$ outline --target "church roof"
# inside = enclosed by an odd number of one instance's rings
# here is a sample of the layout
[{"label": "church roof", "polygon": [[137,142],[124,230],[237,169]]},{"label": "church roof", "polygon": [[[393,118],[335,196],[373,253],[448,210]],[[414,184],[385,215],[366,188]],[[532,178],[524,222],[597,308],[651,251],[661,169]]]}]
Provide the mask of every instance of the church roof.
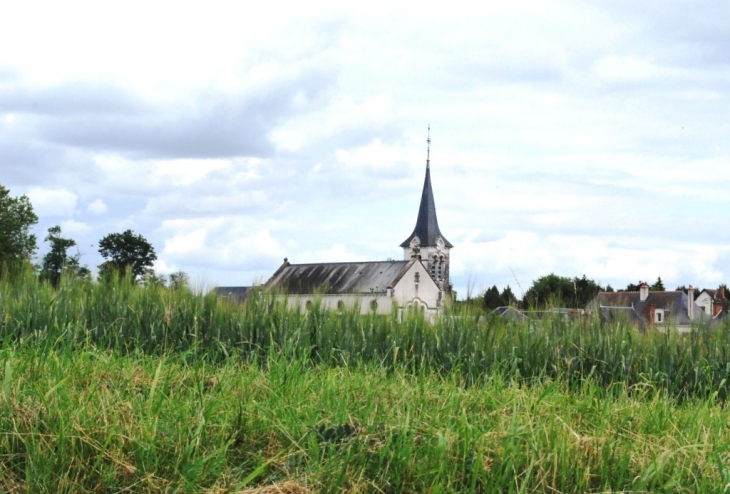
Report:
[{"label": "church roof", "polygon": [[315,293],[332,294],[350,294],[380,292],[385,292],[387,287],[393,287],[400,279],[414,261],[347,262],[337,263],[289,264],[287,260],[266,284],[267,289],[272,288],[281,289],[290,294],[311,294]]},{"label": "church roof", "polygon": [[426,172],[418,216],[415,228],[413,232],[400,246],[404,248],[408,247],[415,236],[418,236],[421,246],[436,246],[439,235],[443,239],[445,246],[450,248],[454,246],[441,234],[438,224],[435,205],[430,176],[430,167],[427,161]]}]

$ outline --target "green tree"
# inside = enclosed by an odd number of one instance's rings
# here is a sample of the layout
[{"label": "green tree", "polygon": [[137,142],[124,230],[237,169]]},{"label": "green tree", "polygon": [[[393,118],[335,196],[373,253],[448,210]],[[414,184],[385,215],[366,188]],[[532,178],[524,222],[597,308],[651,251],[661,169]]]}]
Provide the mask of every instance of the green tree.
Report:
[{"label": "green tree", "polygon": [[483,305],[486,310],[491,310],[496,308],[501,305],[500,294],[498,289],[495,284],[494,286],[486,290],[483,296]]},{"label": "green tree", "polygon": [[500,306],[510,306],[514,304],[517,300],[509,285],[503,289],[503,290],[499,297],[500,299]]},{"label": "green tree", "polygon": [[660,276],[659,276],[654,284],[650,286],[650,290],[653,291],[665,291],[665,288],[662,281]]},{"label": "green tree", "polygon": [[574,298],[574,287],[571,279],[551,273],[551,274],[538,278],[526,292],[524,302],[530,305],[538,307],[547,305],[549,303],[557,303],[561,305],[569,304]]},{"label": "green tree", "polygon": [[147,269],[144,273],[141,278],[142,283],[146,286],[149,287],[155,286],[164,288],[168,282],[168,277],[163,274],[158,274],[152,269]]},{"label": "green tree", "polygon": [[37,247],[37,240],[35,235],[30,233],[30,229],[38,222],[38,217],[33,211],[32,205],[26,195],[14,198],[10,196],[8,189],[0,185],[0,275],[4,266],[24,260],[30,260]]},{"label": "green tree", "polygon": [[73,255],[68,255],[68,249],[77,245],[74,240],[61,237],[61,226],[54,226],[48,229],[48,233],[44,240],[50,243],[50,251],[42,258],[40,278],[49,281],[54,287],[58,286],[63,271],[70,272],[80,278],[90,278],[90,270],[85,266],[80,266],[80,252]]},{"label": "green tree", "polygon": [[157,257],[153,246],[141,235],[135,235],[131,229],[124,232],[109,234],[99,241],[99,252],[105,260],[99,267],[101,277],[112,274],[121,275],[129,268],[133,281],[137,281],[150,269]]},{"label": "green tree", "polygon": [[640,290],[640,285],[644,282],[640,281],[639,280],[638,284],[629,283],[625,289],[619,289],[616,291],[621,292],[635,292]]},{"label": "green tree", "polygon": [[583,307],[599,293],[603,289],[593,280],[589,279],[584,275],[580,278],[570,278],[556,275],[552,274],[538,278],[528,290],[525,294],[525,303],[535,306],[543,306],[549,303],[557,303],[565,306],[576,307]]},{"label": "green tree", "polygon": [[189,277],[187,273],[181,270],[177,270],[179,271],[174,272],[169,275],[169,287],[176,290],[188,287],[189,283]]}]

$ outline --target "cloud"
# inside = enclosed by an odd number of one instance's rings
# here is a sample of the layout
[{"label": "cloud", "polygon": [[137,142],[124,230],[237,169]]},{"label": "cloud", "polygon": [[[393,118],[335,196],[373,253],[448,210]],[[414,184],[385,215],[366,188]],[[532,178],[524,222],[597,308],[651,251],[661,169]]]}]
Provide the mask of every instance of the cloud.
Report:
[{"label": "cloud", "polygon": [[54,189],[47,189],[38,187],[34,187],[29,190],[27,194],[37,215],[42,216],[67,217],[73,215],[76,205],[78,197],[72,192],[64,188]]},{"label": "cloud", "polygon": [[92,231],[92,227],[86,223],[80,222],[71,219],[69,220],[65,220],[61,222],[61,226],[63,234],[74,235],[82,234],[84,235],[89,233]]},{"label": "cloud", "polygon": [[510,267],[525,286],[545,272],[594,277],[621,287],[638,276],[710,285],[727,278],[730,166],[729,124],[724,110],[730,99],[727,71],[730,9],[726,5],[620,1],[592,3],[558,0],[430,6],[414,11],[387,2],[352,6],[330,2],[312,5],[263,4],[255,10],[227,3],[177,10],[176,22],[168,23],[171,4],[145,5],[145,17],[135,7],[89,4],[75,10],[48,4],[41,19],[34,7],[9,7],[0,19],[0,45],[17,47],[0,53],[0,159],[3,185],[30,192],[41,218],[36,234],[57,223],[65,225],[98,265],[95,244],[105,234],[130,228],[152,241],[160,254],[159,269],[183,269],[214,284],[245,284],[271,274],[286,256],[300,261],[401,258],[399,244],[413,229],[423,182],[426,125],[432,124],[431,167],[441,229],[452,243],[453,281],[462,295],[468,283],[516,287]]},{"label": "cloud", "polygon": [[107,205],[100,199],[96,199],[87,206],[87,211],[95,215],[100,215],[106,213],[108,209]]}]

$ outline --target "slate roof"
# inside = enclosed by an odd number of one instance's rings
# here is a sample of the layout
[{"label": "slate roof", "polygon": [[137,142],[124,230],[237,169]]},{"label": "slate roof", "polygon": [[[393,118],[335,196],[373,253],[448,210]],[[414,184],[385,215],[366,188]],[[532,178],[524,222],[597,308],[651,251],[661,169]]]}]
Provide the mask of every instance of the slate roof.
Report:
[{"label": "slate roof", "polygon": [[404,261],[325,263],[303,264],[289,264],[287,260],[269,280],[266,284],[266,289],[279,288],[290,294],[311,294],[315,293],[332,294],[384,293],[388,287],[393,287],[400,279],[414,261]]},{"label": "slate roof", "polygon": [[216,292],[218,297],[227,297],[230,301],[230,299],[234,299],[243,300],[248,292],[252,287],[250,286],[231,286],[227,287],[217,287]]},{"label": "slate roof", "polygon": [[498,307],[488,314],[488,317],[493,315],[497,315],[502,317],[502,318],[519,322],[523,322],[527,320],[528,316],[523,312],[516,309],[510,306],[502,306]]},{"label": "slate roof", "polygon": [[670,319],[679,325],[686,325],[709,318],[693,300],[695,320],[690,320],[688,314],[688,305],[689,299],[687,294],[681,291],[650,291],[646,300],[640,302],[640,292],[634,292],[601,292],[589,305],[595,310],[600,310],[602,318],[614,318],[619,310],[628,312],[631,318],[636,322],[643,325],[648,322],[650,305],[654,305],[656,309],[662,309],[670,312]]},{"label": "slate roof", "polygon": [[439,237],[443,238],[445,246],[450,248],[454,246],[441,234],[437,220],[435,203],[431,184],[430,173],[430,166],[427,166],[425,178],[419,210],[416,226],[413,232],[400,246],[404,248],[408,247],[413,238],[417,235],[420,241],[421,246],[435,246]]}]

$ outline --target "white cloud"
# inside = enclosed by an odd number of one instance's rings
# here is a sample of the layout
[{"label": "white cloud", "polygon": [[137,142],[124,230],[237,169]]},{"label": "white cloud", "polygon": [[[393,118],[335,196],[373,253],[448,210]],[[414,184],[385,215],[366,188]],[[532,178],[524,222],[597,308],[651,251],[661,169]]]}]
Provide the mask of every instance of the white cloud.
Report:
[{"label": "white cloud", "polygon": [[325,249],[316,253],[315,258],[319,260],[315,262],[354,262],[367,260],[364,256],[353,253],[347,251],[345,246],[341,244],[336,244],[329,249]]},{"label": "white cloud", "polygon": [[[432,176],[442,232],[457,246],[452,253],[454,282],[461,293],[468,282],[514,286],[513,270],[524,286],[546,272],[596,278],[616,286],[660,275],[669,283],[709,285],[730,279],[726,212],[730,210],[730,146],[725,111],[730,95],[725,19],[730,13],[728,5],[694,6],[653,2],[640,9],[624,2],[596,3],[557,0],[425,5],[418,10],[384,1],[353,5],[332,1],[303,4],[269,2],[252,9],[230,1],[201,6],[171,3],[106,5],[96,2],[20,4],[0,7],[0,46],[18,47],[0,52],[0,154],[4,184],[28,191],[40,221],[37,232],[60,222],[88,245],[109,232],[133,228],[161,245],[159,269],[181,269],[226,285],[269,276],[285,255],[297,262],[399,258],[397,246],[413,229],[423,177],[426,125],[432,124]],[[175,23],[166,22],[173,5],[178,13]]]},{"label": "white cloud", "polygon": [[63,234],[74,235],[85,235],[91,232],[92,228],[89,224],[71,219],[72,220],[66,220],[61,222],[61,226]]},{"label": "white cloud", "polygon": [[106,213],[108,209],[107,205],[100,199],[96,199],[87,206],[87,211],[95,215],[98,215]]},{"label": "white cloud", "polygon": [[72,216],[75,210],[78,198],[76,194],[64,188],[49,189],[38,187],[32,187],[27,194],[37,215],[42,216],[65,217]]},{"label": "white cloud", "polygon": [[205,245],[206,229],[201,228],[189,232],[176,234],[173,238],[165,242],[164,253],[169,254],[182,254],[193,253],[202,249]]}]

